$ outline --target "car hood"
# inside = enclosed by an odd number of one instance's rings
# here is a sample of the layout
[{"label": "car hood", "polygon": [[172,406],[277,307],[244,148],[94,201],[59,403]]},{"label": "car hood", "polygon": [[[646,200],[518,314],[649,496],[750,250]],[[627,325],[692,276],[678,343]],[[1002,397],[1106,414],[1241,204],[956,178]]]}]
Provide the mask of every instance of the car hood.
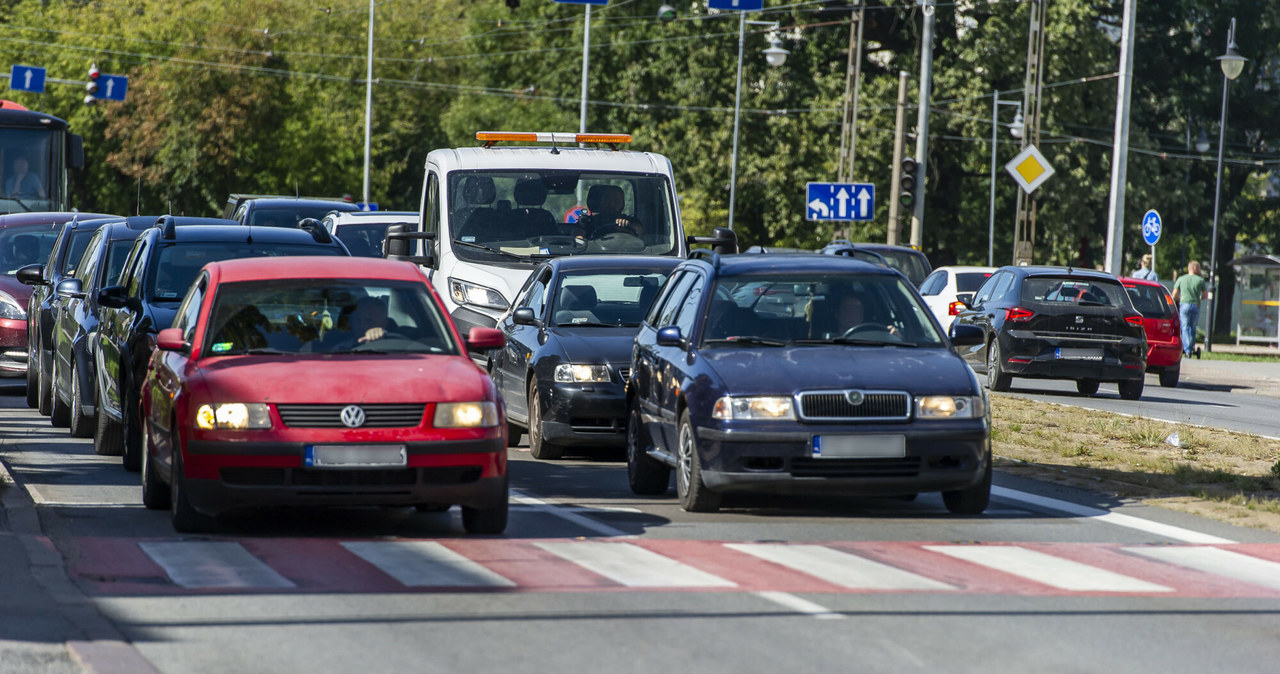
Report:
[{"label": "car hood", "polygon": [[549,329],[548,333],[558,342],[567,362],[580,363],[630,363],[635,335],[639,328],[634,327],[618,328],[604,328],[600,327],[588,328],[557,327]]},{"label": "car hood", "polygon": [[0,275],[0,290],[10,295],[19,305],[25,309],[28,305],[28,301],[33,291],[32,287],[21,283],[12,275]]},{"label": "car hood", "polygon": [[210,400],[283,403],[389,403],[493,400],[492,387],[483,372],[466,357],[449,355],[343,355],[321,356],[308,354],[283,356],[229,356],[204,359],[200,364]]},{"label": "car hood", "polygon": [[971,369],[959,356],[944,348],[903,348],[830,345],[826,346],[705,349],[700,352],[723,382],[727,390],[735,394],[765,394],[827,389],[905,390],[917,395],[978,393],[979,389]]}]

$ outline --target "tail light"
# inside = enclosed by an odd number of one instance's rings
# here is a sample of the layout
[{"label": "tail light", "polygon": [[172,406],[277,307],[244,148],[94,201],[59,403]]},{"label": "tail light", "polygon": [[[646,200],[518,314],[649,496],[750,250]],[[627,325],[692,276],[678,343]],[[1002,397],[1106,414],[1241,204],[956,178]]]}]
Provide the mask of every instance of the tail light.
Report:
[{"label": "tail light", "polygon": [[1028,309],[1017,307],[1006,309],[1006,322],[1027,322],[1034,316],[1034,312]]},{"label": "tail light", "polygon": [[954,301],[949,304],[948,313],[951,316],[956,316],[963,312],[968,307],[962,302],[958,301]]},{"label": "tail light", "polygon": [[1139,327],[1142,327],[1143,323],[1142,324],[1143,319],[1141,315],[1129,315],[1125,317],[1126,322]]}]

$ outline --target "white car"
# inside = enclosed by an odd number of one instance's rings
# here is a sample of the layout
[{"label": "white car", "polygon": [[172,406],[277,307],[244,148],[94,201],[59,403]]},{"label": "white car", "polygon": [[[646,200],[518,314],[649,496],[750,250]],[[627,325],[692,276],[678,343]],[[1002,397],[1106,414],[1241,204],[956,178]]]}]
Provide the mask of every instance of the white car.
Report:
[{"label": "white car", "polygon": [[981,266],[944,266],[936,269],[920,284],[919,291],[929,308],[945,331],[948,331],[959,309],[952,305],[959,301],[968,302],[976,291],[997,268]]},{"label": "white car", "polygon": [[327,214],[322,220],[322,224],[326,230],[344,243],[353,256],[376,257],[383,257],[383,240],[389,226],[403,223],[405,231],[414,232],[419,231],[420,213],[411,211],[366,211],[344,212],[335,211]]}]

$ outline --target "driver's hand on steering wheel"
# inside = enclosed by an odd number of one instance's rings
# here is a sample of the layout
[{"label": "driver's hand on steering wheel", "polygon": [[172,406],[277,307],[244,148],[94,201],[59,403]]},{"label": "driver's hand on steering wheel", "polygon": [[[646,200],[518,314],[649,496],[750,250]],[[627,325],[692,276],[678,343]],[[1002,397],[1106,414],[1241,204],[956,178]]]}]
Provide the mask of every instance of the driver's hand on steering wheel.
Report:
[{"label": "driver's hand on steering wheel", "polygon": [[364,335],[357,340],[357,343],[365,343],[375,341],[383,338],[385,331],[383,327],[374,327],[367,330]]}]

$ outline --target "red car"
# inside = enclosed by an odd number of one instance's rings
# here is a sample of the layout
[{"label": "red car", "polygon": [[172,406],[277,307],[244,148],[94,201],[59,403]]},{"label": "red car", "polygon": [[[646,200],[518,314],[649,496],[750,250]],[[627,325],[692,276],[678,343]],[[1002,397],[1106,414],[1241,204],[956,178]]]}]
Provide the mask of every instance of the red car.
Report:
[{"label": "red car", "polygon": [[1176,387],[1179,378],[1182,353],[1180,333],[1180,321],[1177,308],[1165,287],[1158,282],[1127,277],[1120,279],[1127,290],[1133,305],[1141,314],[1148,347],[1146,372],[1158,373],[1161,386]]},{"label": "red car", "polygon": [[413,264],[368,258],[276,257],[209,262],[194,282],[179,309],[173,327],[160,331],[142,391],[143,437],[143,501],[149,509],[171,508],[173,526],[179,533],[206,530],[220,513],[243,507],[267,505],[413,505],[424,511],[461,505],[464,528],[471,533],[501,533],[507,526],[506,415],[491,379],[467,356],[467,348],[500,349],[505,339],[496,329],[473,328],[464,343],[427,279]]}]

